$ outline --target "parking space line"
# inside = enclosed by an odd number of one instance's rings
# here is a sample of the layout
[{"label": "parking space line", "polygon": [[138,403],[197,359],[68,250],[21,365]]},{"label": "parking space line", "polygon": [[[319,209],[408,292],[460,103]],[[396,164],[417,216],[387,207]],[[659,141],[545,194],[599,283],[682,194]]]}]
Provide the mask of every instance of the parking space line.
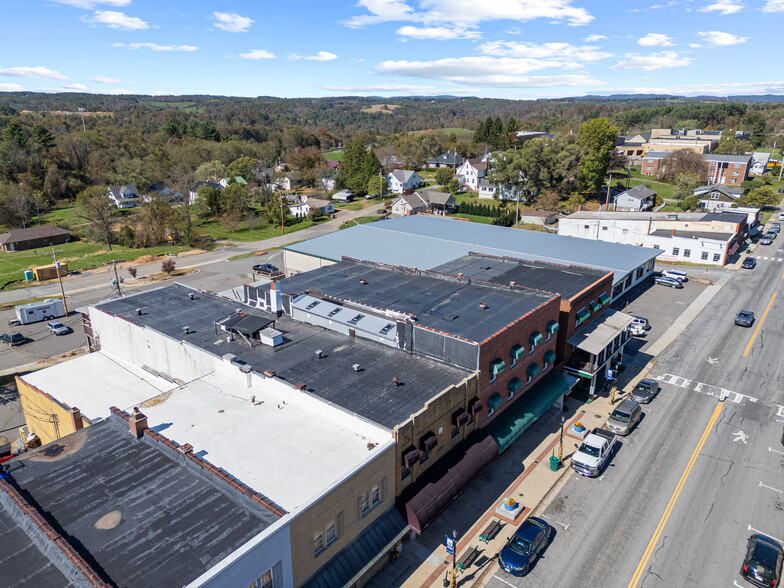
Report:
[{"label": "parking space line", "polygon": [[635,588],[641,579],[644,571],[671,513],[688,478],[696,460],[722,410],[723,404],[718,402],[713,413],[685,469],[671,498],[643,555],[627,588]]},{"label": "parking space line", "polygon": [[774,292],[753,334],[743,353],[742,357],[746,358],[748,354],[769,312],[776,297],[778,292]]},{"label": "parking space line", "polygon": [[772,536],[764,532],[754,528],[749,525],[748,528],[749,531],[752,531],[756,533],[764,535],[782,544],[782,540]]},{"label": "parking space line", "polygon": [[513,584],[512,584],[504,579],[497,575],[492,576],[510,587],[511,586],[514,588],[518,588]]},{"label": "parking space line", "polygon": [[769,452],[774,452],[779,454],[784,455],[784,452],[772,449],[773,448],[769,447]]},{"label": "parking space line", "polygon": [[768,486],[764,484],[760,481],[759,483],[759,487],[763,487],[774,491],[779,493],[783,493],[784,495],[784,491]]}]

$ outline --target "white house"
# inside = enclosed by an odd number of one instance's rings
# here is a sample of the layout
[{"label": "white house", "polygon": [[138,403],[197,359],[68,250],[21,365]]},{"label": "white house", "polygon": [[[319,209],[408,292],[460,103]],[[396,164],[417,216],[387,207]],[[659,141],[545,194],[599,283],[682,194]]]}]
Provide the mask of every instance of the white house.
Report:
[{"label": "white house", "polygon": [[[507,188],[499,184],[492,183],[486,178],[480,178],[478,184],[478,198],[509,200],[513,201],[516,199],[517,191],[513,188]],[[521,202],[526,200],[521,196]]]},{"label": "white house", "polygon": [[117,208],[123,209],[138,207],[139,205],[140,196],[136,187],[134,184],[127,185],[109,186],[108,189],[108,197]]},{"label": "white house", "polygon": [[420,187],[424,179],[415,172],[417,171],[396,169],[387,175],[387,188],[390,193],[403,194],[405,191],[414,190]]},{"label": "white house", "polygon": [[324,214],[330,214],[335,212],[334,204],[330,201],[323,200],[315,198],[306,198],[302,203],[298,204],[290,205],[289,209],[292,215],[299,217],[308,217],[313,209]]},{"label": "white house", "polygon": [[661,229],[653,232],[643,238],[643,246],[662,250],[663,252],[657,259],[664,262],[671,261],[679,261],[707,265],[723,266],[734,253],[739,249],[740,245],[734,233],[720,233],[667,230]]},{"label": "white house", "polygon": [[435,211],[443,211],[455,205],[455,199],[453,195],[432,190],[427,190],[422,192],[415,192],[411,194],[403,194],[393,202],[391,209],[394,216],[405,216],[420,213]]},{"label": "white house", "polygon": [[710,211],[719,211],[733,207],[742,195],[744,191],[743,187],[730,186],[723,184],[716,184],[697,187],[692,194],[700,198],[700,207]]},{"label": "white house", "polygon": [[771,154],[762,152],[752,152],[752,160],[750,170],[750,174],[761,175],[767,173],[768,169],[767,166],[770,159]]},{"label": "white house", "polygon": [[198,195],[198,191],[202,188],[208,188],[222,190],[224,187],[217,183],[208,181],[199,181],[190,189],[189,194],[189,200],[192,205],[194,203]]},{"label": "white house", "polygon": [[473,159],[465,160],[463,164],[456,170],[455,174],[459,178],[462,184],[472,191],[478,191],[479,181],[487,176],[487,166],[486,162],[482,162],[481,158],[475,158]]},{"label": "white house", "polygon": [[653,209],[657,192],[641,184],[618,194],[614,197],[614,201],[616,210],[638,212]]}]

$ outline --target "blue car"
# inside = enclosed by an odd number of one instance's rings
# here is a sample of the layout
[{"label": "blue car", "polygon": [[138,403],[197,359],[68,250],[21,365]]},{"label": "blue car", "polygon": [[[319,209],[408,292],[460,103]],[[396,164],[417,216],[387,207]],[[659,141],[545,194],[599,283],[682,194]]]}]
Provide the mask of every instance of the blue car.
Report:
[{"label": "blue car", "polygon": [[555,531],[548,523],[537,517],[529,517],[514,533],[502,550],[499,556],[499,563],[502,569],[515,576],[523,576],[528,573],[549,543]]}]

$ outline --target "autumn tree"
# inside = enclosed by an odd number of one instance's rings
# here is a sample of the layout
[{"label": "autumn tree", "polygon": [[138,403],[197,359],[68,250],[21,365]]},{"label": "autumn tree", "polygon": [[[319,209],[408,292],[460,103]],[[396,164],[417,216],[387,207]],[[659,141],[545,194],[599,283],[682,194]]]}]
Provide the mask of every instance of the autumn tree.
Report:
[{"label": "autumn tree", "polygon": [[435,173],[435,180],[437,184],[444,186],[453,178],[454,174],[453,169],[446,167],[438,168]]},{"label": "autumn tree", "polygon": [[680,173],[676,180],[676,186],[673,194],[676,199],[680,200],[692,196],[695,189],[703,183],[697,175],[689,173]]},{"label": "autumn tree", "polygon": [[747,206],[757,208],[772,207],[778,205],[782,197],[776,190],[769,186],[764,186],[759,188],[753,189],[748,191],[738,199],[738,204],[742,206]]},{"label": "autumn tree", "polygon": [[681,150],[670,153],[661,159],[659,164],[657,176],[660,179],[666,179],[675,180],[682,174],[688,174],[698,177],[701,183],[707,181],[708,171],[708,164],[700,154],[685,150]]},{"label": "autumn tree", "polygon": [[117,209],[111,203],[109,199],[105,187],[93,186],[81,191],[77,196],[77,211],[74,216],[87,222],[107,245],[110,252],[112,249],[112,230]]},{"label": "autumn tree", "polygon": [[168,198],[164,196],[156,195],[141,204],[138,214],[139,231],[137,231],[137,238],[141,242],[148,246],[157,246],[165,243],[167,232],[172,229],[175,224],[176,215]]}]

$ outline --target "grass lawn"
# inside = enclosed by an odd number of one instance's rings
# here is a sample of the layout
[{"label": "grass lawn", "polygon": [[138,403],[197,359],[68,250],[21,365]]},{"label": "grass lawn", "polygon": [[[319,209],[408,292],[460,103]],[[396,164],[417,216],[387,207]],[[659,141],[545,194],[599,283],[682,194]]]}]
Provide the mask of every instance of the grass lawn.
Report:
[{"label": "grass lawn", "polygon": [[666,204],[663,208],[658,211],[661,212],[683,212],[681,208],[676,205],[670,204]]},{"label": "grass lawn", "polygon": [[485,224],[492,224],[492,218],[483,216],[474,215],[457,213],[457,214],[448,215],[457,218],[462,218],[473,222]]},{"label": "grass lawn", "polygon": [[345,210],[356,211],[361,210],[366,207],[365,201],[364,200],[360,201],[347,203],[335,202],[334,205],[336,209]]},{"label": "grass lawn", "polygon": [[342,151],[333,151],[324,153],[325,160],[330,161],[338,161],[338,162],[342,161],[343,156],[344,152]]},{"label": "grass lawn", "polygon": [[[136,259],[144,255],[161,255],[190,249],[183,246],[167,246],[142,249],[136,249],[114,245],[111,252],[102,244],[81,241],[59,245],[54,248],[58,254],[58,261],[67,262],[69,270],[75,270],[100,266],[104,262],[115,260],[120,260],[124,261]],[[0,289],[4,289],[14,282],[23,283],[23,271],[34,267],[52,265],[51,247],[32,250],[8,253],[0,251]]]},{"label": "grass lawn", "polygon": [[340,230],[344,229],[349,228],[358,224],[365,224],[376,221],[382,218],[379,216],[365,216],[350,220],[342,224],[339,228]]},{"label": "grass lawn", "polygon": [[[256,228],[252,229],[248,228],[244,223],[239,226],[236,231],[230,231],[215,220],[207,220],[194,223],[194,230],[198,234],[219,240],[223,240],[245,242],[263,240],[282,235],[281,228],[278,224],[273,226],[265,222],[260,222]],[[286,234],[307,228],[314,225],[313,220],[307,219],[306,220],[295,224],[285,226]]]}]

